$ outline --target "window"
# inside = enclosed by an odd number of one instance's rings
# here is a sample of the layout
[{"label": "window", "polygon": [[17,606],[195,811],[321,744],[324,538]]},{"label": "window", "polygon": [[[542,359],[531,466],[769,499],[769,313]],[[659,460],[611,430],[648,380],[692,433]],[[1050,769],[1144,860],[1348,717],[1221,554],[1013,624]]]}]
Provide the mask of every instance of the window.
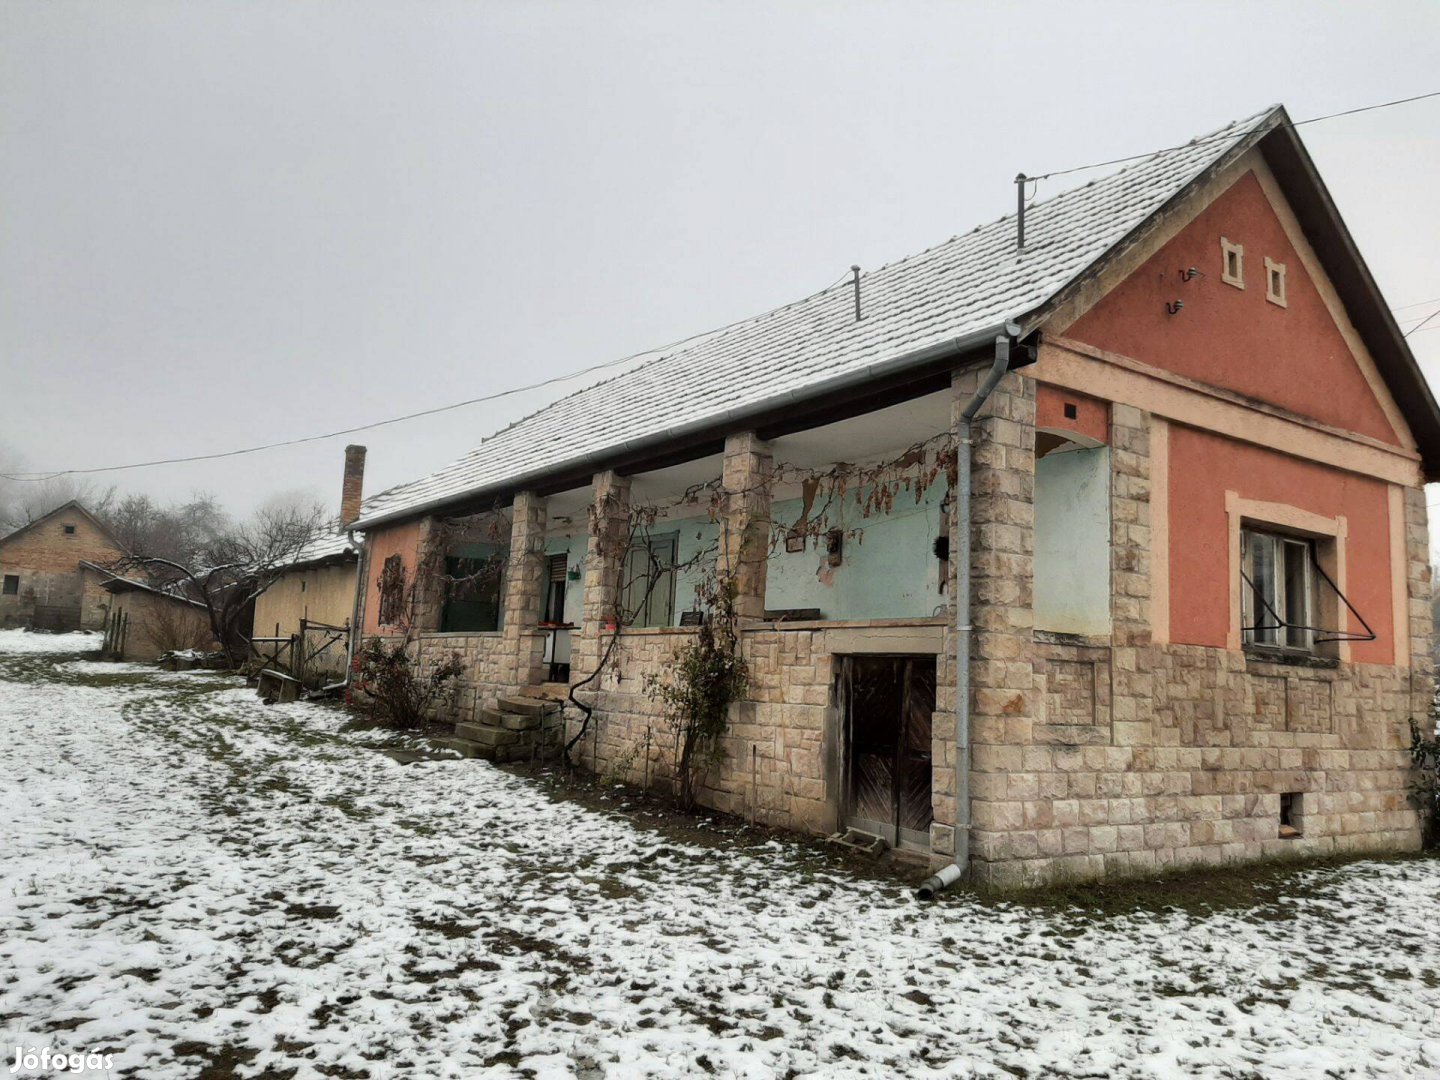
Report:
[{"label": "window", "polygon": [[0,591],[4,595],[18,595],[19,589],[19,576],[6,574],[3,578],[3,590]]},{"label": "window", "polygon": [[65,535],[76,535],[76,526],[72,524],[67,524],[63,526],[63,531]]},{"label": "window", "polygon": [[544,622],[557,624],[566,622],[564,613],[565,609],[567,575],[568,571],[568,555],[564,554],[550,555],[547,560],[547,575],[548,581],[545,608],[543,618]]},{"label": "window", "polygon": [[380,594],[379,615],[378,620],[380,625],[398,625],[403,621],[404,613],[405,570],[402,557],[398,554],[394,554],[385,559],[377,585]]},{"label": "window", "polygon": [[506,560],[505,553],[488,545],[467,545],[465,554],[447,556],[445,560],[446,576],[446,599],[442,612],[440,628],[442,632],[491,632],[499,630],[501,625],[504,569]]},{"label": "window", "polygon": [[649,537],[632,545],[625,562],[622,598],[626,625],[638,627],[673,626],[677,536]]},{"label": "window", "polygon": [[1245,645],[1309,653],[1314,648],[1315,602],[1314,548],[1312,540],[1247,529],[1242,530],[1242,640]]},{"label": "window", "polygon": [[1287,307],[1286,292],[1286,268],[1284,264],[1276,263],[1267,256],[1265,260],[1267,289],[1265,298],[1270,302],[1282,307]]},{"label": "window", "polygon": [[1244,251],[1243,246],[1231,242],[1223,236],[1220,241],[1222,250],[1222,270],[1221,277],[1222,281],[1238,288],[1244,289]]}]

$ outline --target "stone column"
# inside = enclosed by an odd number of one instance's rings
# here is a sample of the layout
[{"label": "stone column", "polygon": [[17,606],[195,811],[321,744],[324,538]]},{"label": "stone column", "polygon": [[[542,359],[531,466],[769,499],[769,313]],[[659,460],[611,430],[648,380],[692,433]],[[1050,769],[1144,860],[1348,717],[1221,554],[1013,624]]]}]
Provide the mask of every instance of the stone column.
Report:
[{"label": "stone column", "polygon": [[[606,680],[605,674],[595,675],[603,653],[611,638],[621,588],[630,530],[630,479],[611,470],[595,474],[589,511],[589,534],[585,559],[581,626],[572,636],[571,685],[585,684],[579,696],[597,708],[591,721],[592,731],[578,751],[582,759],[598,741],[596,737],[603,718],[602,698]],[[576,710],[567,710],[567,739],[577,733],[582,718]],[[599,761],[591,757],[591,768],[598,768]]]},{"label": "stone column", "polygon": [[[411,580],[406,586],[413,590],[412,603],[412,628],[417,632],[432,632],[439,630],[445,598],[443,577],[446,553],[438,546],[444,543],[444,529],[437,528],[434,517],[425,517],[419,524],[414,567],[410,570]],[[380,572],[380,566],[372,568],[372,575]]]},{"label": "stone column", "polygon": [[545,552],[548,517],[546,499],[529,492],[516,493],[513,500],[509,558],[503,585],[503,629],[509,652],[513,657],[512,680],[517,688],[541,681],[544,637],[536,628],[543,613],[546,567]]},{"label": "stone column", "polygon": [[1432,594],[1432,576],[1426,495],[1423,486],[1404,489],[1407,568],[1411,679],[1410,715],[1418,720],[1428,715],[1434,688],[1434,664],[1432,651],[1433,621],[1431,602]]},{"label": "stone column", "polygon": [[[1035,383],[1013,372],[1002,379],[972,423],[971,590],[971,754],[970,787],[972,875],[980,885],[1002,884],[1004,871],[992,864],[1038,855],[1035,827],[1027,811],[1038,795],[1026,789],[1042,766],[1027,761],[1038,703],[1034,665],[1033,610]],[[937,845],[943,840],[945,824],[955,822],[955,633],[946,631],[946,655],[940,669],[945,686],[936,723],[935,818],[940,827],[931,832]],[[957,373],[952,382],[955,419],[974,393],[983,371],[976,369]],[[951,620],[954,616],[954,574],[965,571],[951,560]],[[956,550],[958,517],[952,513],[952,550]]]},{"label": "stone column", "polygon": [[771,519],[771,498],[770,481],[773,461],[768,444],[758,439],[752,431],[729,436],[725,446],[722,477],[724,504],[717,567],[719,580],[732,580],[736,589],[735,610],[740,619],[760,619],[764,616]]},{"label": "stone column", "polygon": [[1111,406],[1111,523],[1112,723],[1113,743],[1117,746],[1148,746],[1154,744],[1151,717],[1154,707],[1152,630],[1151,625],[1150,415],[1132,406],[1116,403]]}]

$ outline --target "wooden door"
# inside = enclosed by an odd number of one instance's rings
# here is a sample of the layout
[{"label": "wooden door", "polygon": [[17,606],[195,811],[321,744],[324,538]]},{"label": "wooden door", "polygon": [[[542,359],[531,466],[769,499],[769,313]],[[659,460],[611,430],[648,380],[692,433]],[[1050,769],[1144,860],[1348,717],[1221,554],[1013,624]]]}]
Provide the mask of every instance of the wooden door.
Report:
[{"label": "wooden door", "polygon": [[893,846],[928,848],[931,817],[931,730],[935,699],[935,657],[879,656],[850,656],[843,659],[846,747],[845,825],[880,836]]}]

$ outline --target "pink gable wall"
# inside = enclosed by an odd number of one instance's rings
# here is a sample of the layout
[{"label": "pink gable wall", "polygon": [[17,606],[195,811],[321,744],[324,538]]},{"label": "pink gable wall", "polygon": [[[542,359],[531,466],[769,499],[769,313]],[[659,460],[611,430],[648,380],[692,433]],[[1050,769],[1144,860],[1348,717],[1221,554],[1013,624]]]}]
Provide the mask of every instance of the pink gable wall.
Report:
[{"label": "pink gable wall", "polygon": [[[1065,331],[1065,335],[1188,377],[1277,405],[1325,423],[1394,444],[1400,443],[1254,174],[1248,171],[1155,255]],[[1244,247],[1244,290],[1221,281],[1221,236]],[[1265,257],[1287,266],[1287,306],[1282,308],[1266,300]],[[1205,275],[1185,283],[1179,272],[1193,266]],[[1166,302],[1185,301],[1178,315],[1167,314]]]}]

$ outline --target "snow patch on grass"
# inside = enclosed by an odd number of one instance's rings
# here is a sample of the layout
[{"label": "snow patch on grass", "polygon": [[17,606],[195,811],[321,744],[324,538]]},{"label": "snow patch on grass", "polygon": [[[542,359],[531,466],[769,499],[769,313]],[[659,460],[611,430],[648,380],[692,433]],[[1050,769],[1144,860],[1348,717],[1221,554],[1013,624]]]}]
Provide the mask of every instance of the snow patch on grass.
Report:
[{"label": "snow patch on grass", "polygon": [[66,633],[51,633],[18,629],[0,630],[0,654],[11,654],[76,653],[100,649],[104,635],[94,632],[78,631]]},{"label": "snow patch on grass", "polygon": [[739,1076],[1215,1077],[1414,1076],[1440,1073],[1440,1043],[1430,1034],[1440,1001],[1440,866],[1430,861],[1372,862],[1296,875],[1294,894],[1254,909],[1204,916],[1175,912],[1104,919],[956,896],[922,907],[899,885],[857,879],[806,845],[737,838],[731,847],[669,841],[628,818],[546,798],[534,784],[475,760],[426,761],[403,767],[369,747],[389,737],[350,726],[344,713],[304,703],[268,707],[227,679],[106,678],[72,663],[37,681],[34,658],[0,655],[0,822],[5,822],[7,877],[0,889],[0,1029],[6,1044],[113,1050],[119,1075],[299,1076]]}]

